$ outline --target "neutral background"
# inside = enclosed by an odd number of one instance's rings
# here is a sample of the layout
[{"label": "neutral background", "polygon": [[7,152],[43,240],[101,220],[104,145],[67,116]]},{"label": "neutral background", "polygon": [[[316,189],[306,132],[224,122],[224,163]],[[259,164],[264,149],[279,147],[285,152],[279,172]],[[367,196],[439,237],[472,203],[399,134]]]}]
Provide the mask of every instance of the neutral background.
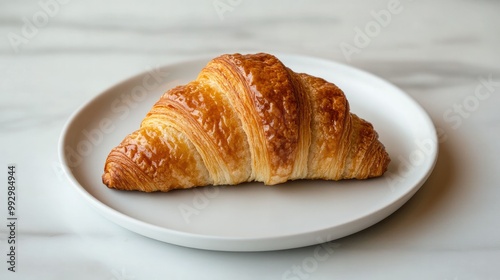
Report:
[{"label": "neutral background", "polygon": [[[16,273],[7,271],[7,171],[0,173],[0,279],[380,279],[500,279],[500,238],[500,145],[500,33],[500,1],[449,1],[410,0],[392,1],[258,1],[240,0],[176,1],[88,1],[73,0],[0,1],[0,170],[13,162],[18,167],[18,244]],[[415,196],[397,212],[376,225],[358,233],[335,241],[327,258],[305,274],[285,274],[296,266],[300,267],[314,256],[316,246],[284,251],[259,253],[224,253],[178,247],[139,236],[109,222],[88,206],[70,185],[60,168],[57,147],[62,128],[71,114],[86,102],[104,90],[130,76],[161,65],[203,54],[233,53],[239,51],[260,51],[290,53],[314,56],[348,64],[373,73],[397,85],[423,106],[442,135],[438,162],[432,175]],[[381,18],[382,10],[389,11],[390,17]]]}]

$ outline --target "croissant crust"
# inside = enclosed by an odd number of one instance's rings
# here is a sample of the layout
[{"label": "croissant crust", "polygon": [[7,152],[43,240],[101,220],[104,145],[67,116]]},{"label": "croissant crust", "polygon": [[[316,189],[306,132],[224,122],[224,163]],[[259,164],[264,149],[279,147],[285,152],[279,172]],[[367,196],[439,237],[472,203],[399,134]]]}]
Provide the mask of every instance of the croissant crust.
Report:
[{"label": "croissant crust", "polygon": [[138,130],[130,134],[116,147],[112,149],[106,160],[102,181],[109,188],[150,192],[189,188],[210,185],[234,185],[249,181],[257,181],[272,185],[298,179],[323,179],[327,180],[362,179],[381,176],[387,169],[390,159],[376,132],[371,124],[350,112],[349,104],[343,92],[334,84],[307,74],[294,72],[285,66],[274,55],[260,53],[246,55],[236,54],[219,56],[210,61],[201,71],[195,80],[169,90],[162,95],[143,120]]}]

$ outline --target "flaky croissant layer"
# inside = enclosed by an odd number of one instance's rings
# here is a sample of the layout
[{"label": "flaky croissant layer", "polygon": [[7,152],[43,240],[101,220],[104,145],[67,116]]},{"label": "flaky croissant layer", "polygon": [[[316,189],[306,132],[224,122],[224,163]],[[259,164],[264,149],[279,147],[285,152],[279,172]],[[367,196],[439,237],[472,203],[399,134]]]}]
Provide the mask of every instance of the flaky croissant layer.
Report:
[{"label": "flaky croissant layer", "polygon": [[151,192],[211,185],[232,185],[249,181],[258,181],[271,185],[298,179],[324,179],[329,180],[352,179],[363,179],[380,176],[386,171],[390,159],[372,125],[349,111],[349,104],[344,94],[337,86],[322,79],[301,73],[295,73],[270,54],[260,53],[247,55],[236,54],[219,56],[210,61],[201,71],[196,79],[185,85],[176,87],[165,92],[143,120],[139,129],[129,135],[116,147],[112,149],[105,163],[103,183],[110,188]]}]

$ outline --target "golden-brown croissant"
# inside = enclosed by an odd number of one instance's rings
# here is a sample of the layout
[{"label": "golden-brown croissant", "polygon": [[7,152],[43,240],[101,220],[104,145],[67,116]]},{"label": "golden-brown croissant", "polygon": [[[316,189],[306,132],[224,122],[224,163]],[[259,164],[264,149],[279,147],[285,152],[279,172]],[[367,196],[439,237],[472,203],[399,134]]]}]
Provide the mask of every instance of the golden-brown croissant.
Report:
[{"label": "golden-brown croissant", "polygon": [[195,80],[167,91],[153,107],[141,123],[140,129],[127,136],[120,145],[112,149],[105,163],[103,183],[110,188],[151,192],[211,185],[234,185],[242,182],[257,181],[272,185],[298,179],[320,179],[335,180],[356,178],[361,179],[380,176],[386,171],[390,159],[371,124],[351,113],[347,99],[338,87],[320,78],[292,71],[270,54],[261,53],[246,55],[222,55],[210,61],[201,71]]}]

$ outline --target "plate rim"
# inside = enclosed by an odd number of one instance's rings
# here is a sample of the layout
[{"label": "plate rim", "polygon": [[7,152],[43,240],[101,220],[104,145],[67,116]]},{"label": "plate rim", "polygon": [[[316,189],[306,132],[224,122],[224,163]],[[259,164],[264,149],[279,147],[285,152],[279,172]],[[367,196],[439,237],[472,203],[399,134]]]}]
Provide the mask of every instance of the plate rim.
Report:
[{"label": "plate rim", "polygon": [[[437,161],[439,148],[437,144],[431,154],[432,160],[424,175],[415,184],[400,195],[391,200],[375,211],[368,211],[356,218],[343,223],[311,231],[304,231],[287,235],[247,238],[249,237],[224,237],[183,231],[157,225],[132,217],[113,208],[101,201],[86,190],[75,177],[67,161],[65,150],[68,134],[73,124],[86,109],[106,96],[114,93],[114,89],[135,79],[142,77],[148,71],[142,71],[111,85],[91,98],[73,112],[67,120],[61,132],[58,143],[58,154],[64,173],[78,193],[101,215],[110,221],[120,226],[138,234],[154,239],[172,244],[186,247],[219,251],[231,251],[240,252],[281,250],[302,247],[330,241],[355,233],[379,222],[389,216],[403,205],[421,188],[433,171]],[[353,73],[360,74],[385,86],[390,87],[409,102],[414,108],[418,110],[424,121],[434,143],[438,143],[436,129],[429,115],[421,105],[407,93],[388,81],[376,75],[365,70],[325,58],[295,54],[275,52],[274,55],[280,59],[293,59],[326,66],[340,67]],[[217,55],[204,54],[184,59],[175,60],[159,66],[160,69],[167,67],[174,68],[190,63],[195,63],[207,62]],[[377,215],[382,216],[355,230],[350,230],[349,233],[331,238],[327,233],[335,228],[351,224],[358,224]],[[310,242],[312,237],[327,237],[323,240],[315,240],[318,242]],[[279,245],[272,242],[278,238],[286,244]],[[160,234],[168,234],[168,238],[161,238]],[[147,233],[148,230],[156,234]]]}]

